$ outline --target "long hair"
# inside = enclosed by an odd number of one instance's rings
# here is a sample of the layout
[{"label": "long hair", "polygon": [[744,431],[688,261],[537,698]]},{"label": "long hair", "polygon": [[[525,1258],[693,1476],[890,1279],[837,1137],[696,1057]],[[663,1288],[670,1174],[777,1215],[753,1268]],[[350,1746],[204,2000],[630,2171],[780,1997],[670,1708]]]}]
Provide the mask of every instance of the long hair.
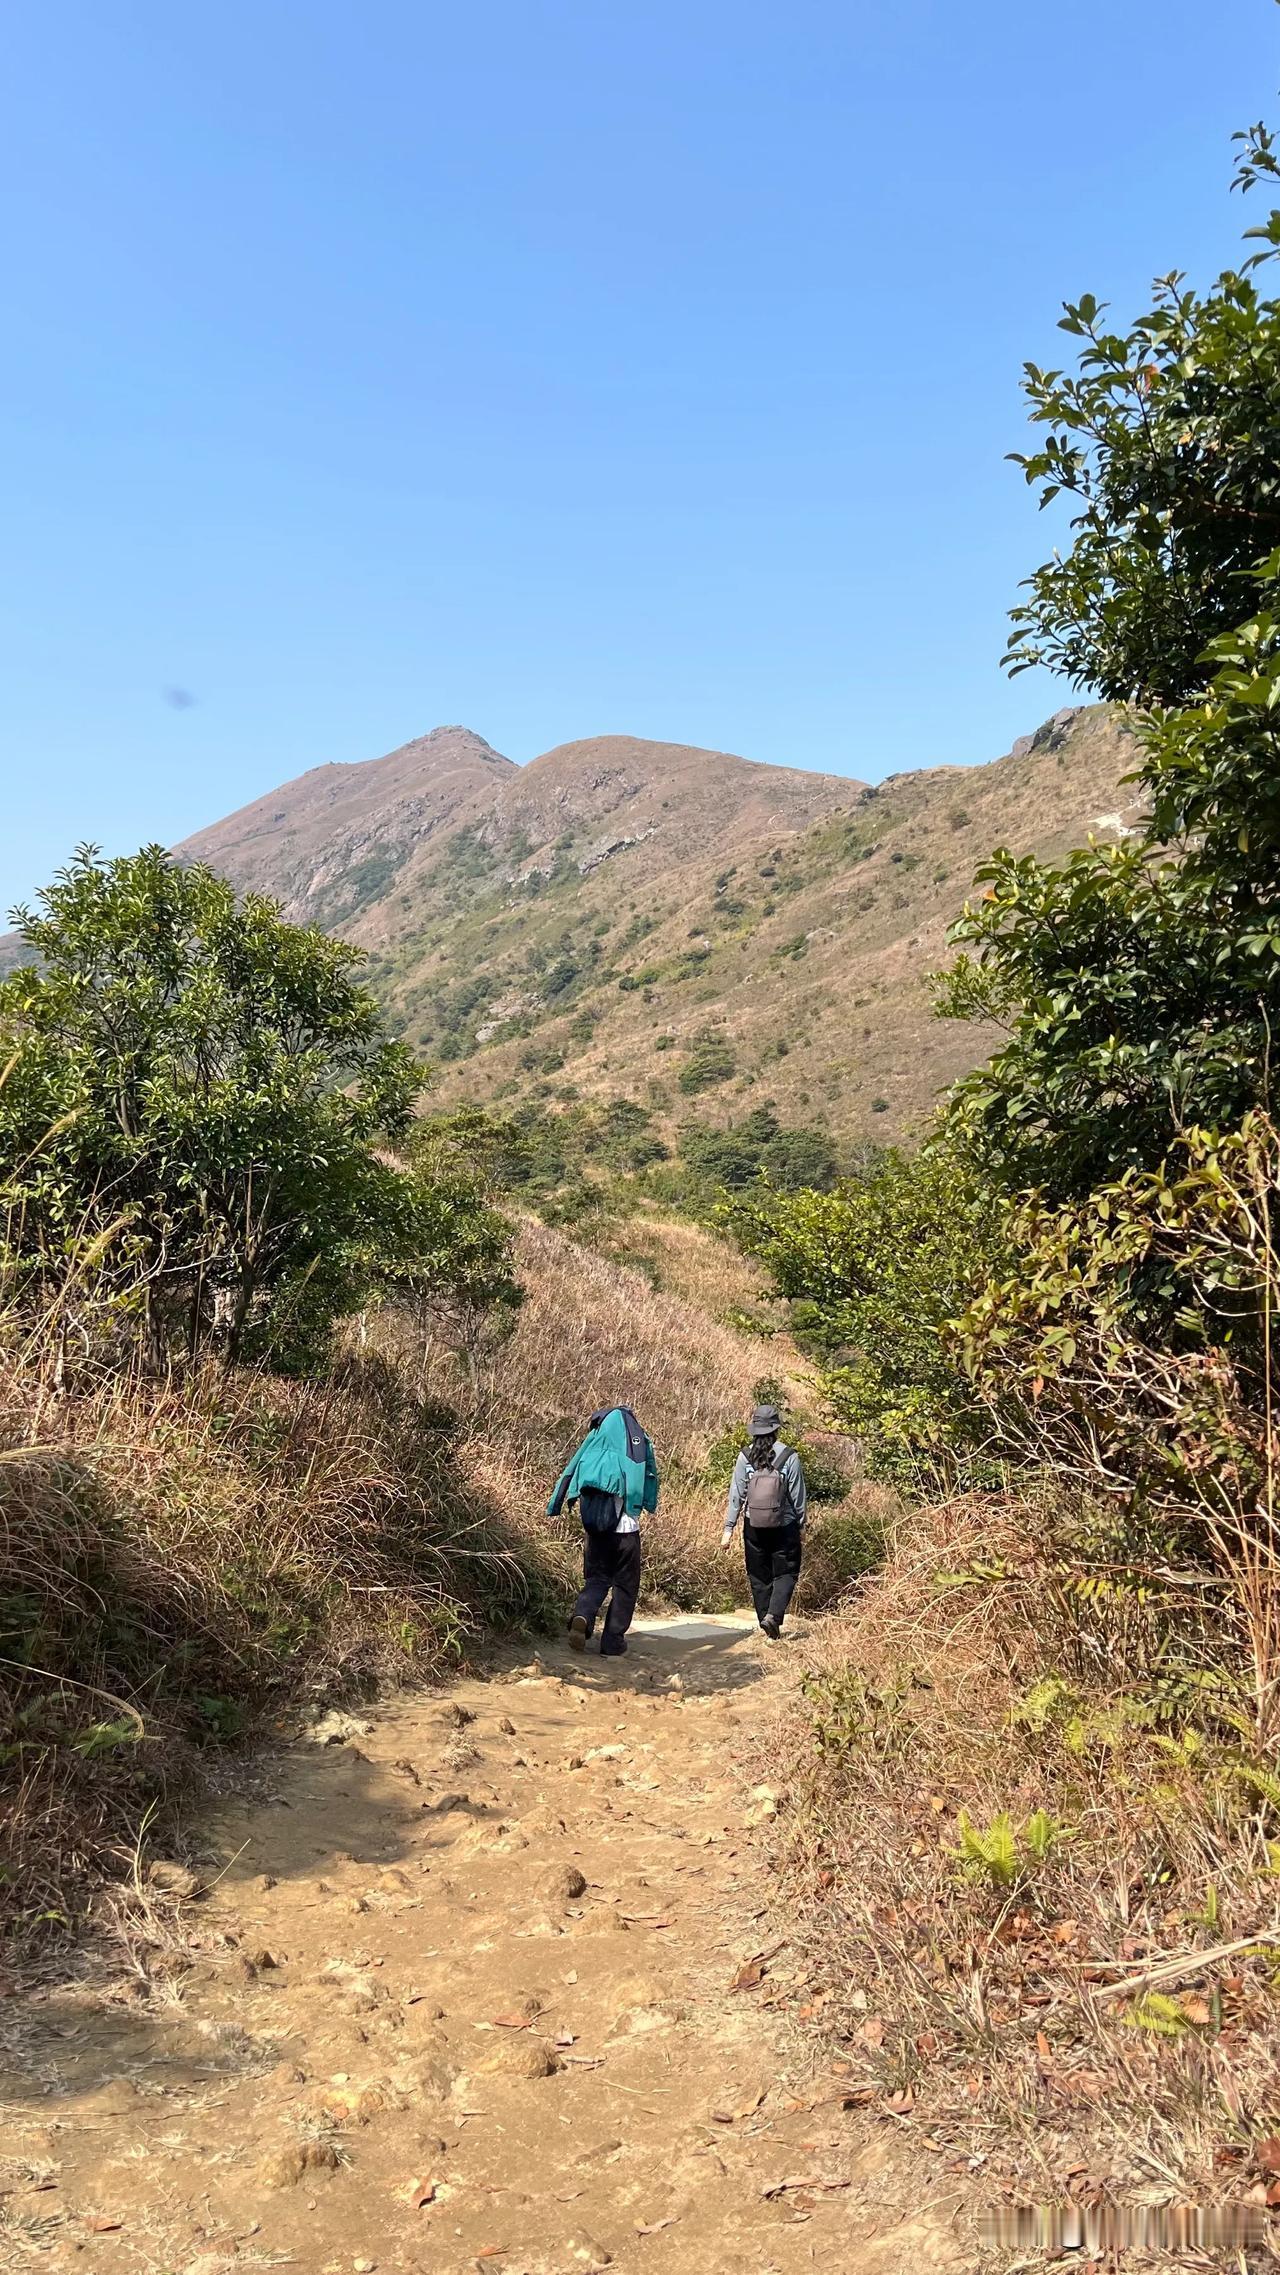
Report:
[{"label": "long hair", "polygon": [[747,1456],[750,1467],[755,1471],[763,1471],[771,1468],[779,1433],[774,1431],[752,1438],[747,1451]]}]

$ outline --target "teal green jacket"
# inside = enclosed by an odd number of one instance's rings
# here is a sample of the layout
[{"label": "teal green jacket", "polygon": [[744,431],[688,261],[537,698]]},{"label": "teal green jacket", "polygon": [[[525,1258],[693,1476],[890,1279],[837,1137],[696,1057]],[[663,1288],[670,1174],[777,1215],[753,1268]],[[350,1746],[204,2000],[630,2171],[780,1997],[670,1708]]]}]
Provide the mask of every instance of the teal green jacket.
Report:
[{"label": "teal green jacket", "polygon": [[578,1501],[584,1486],[620,1497],[630,1517],[657,1510],[659,1491],[659,1477],[652,1440],[636,1424],[634,1438],[643,1438],[644,1459],[636,1458],[629,1448],[627,1418],[622,1409],[614,1408],[591,1431],[561,1475],[548,1504],[548,1515],[557,1515],[566,1504]]}]

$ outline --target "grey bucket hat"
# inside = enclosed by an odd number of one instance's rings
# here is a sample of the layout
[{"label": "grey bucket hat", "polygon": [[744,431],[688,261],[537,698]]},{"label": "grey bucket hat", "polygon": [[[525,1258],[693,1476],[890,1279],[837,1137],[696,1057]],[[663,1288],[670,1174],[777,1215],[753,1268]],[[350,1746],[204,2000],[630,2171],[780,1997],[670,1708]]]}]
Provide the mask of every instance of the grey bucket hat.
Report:
[{"label": "grey bucket hat", "polygon": [[778,1432],[781,1428],[781,1417],[776,1406],[769,1404],[755,1406],[752,1413],[750,1428],[753,1437],[759,1437]]}]

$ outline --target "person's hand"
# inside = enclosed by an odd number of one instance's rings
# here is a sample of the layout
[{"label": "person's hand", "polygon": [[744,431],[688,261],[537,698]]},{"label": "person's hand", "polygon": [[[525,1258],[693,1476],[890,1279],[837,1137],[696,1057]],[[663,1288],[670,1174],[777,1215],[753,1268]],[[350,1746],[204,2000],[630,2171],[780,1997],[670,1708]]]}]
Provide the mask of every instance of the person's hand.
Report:
[{"label": "person's hand", "polygon": [[734,1536],[732,1530],[726,1528],[722,1534],[720,1546],[722,1551],[728,1550],[732,1545]]}]

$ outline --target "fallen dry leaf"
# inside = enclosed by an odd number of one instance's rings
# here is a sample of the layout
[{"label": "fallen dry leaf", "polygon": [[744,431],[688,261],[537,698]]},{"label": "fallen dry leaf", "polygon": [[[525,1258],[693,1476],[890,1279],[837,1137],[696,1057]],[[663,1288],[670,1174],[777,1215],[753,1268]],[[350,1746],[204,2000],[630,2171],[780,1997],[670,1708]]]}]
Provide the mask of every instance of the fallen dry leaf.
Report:
[{"label": "fallen dry leaf", "polygon": [[860,2027],[859,2036],[870,2048],[880,2048],[883,2044],[885,2033],[885,2024],[882,2016],[872,2015],[867,2018]]},{"label": "fallen dry leaf", "polygon": [[1195,2025],[1202,2027],[1211,2025],[1213,2018],[1212,2009],[1208,2001],[1201,1994],[1189,1993],[1182,1996],[1180,2003],[1182,2011],[1188,2020]]},{"label": "fallen dry leaf", "polygon": [[915,2105],[915,2095],[910,2087],[896,2091],[888,2096],[885,2105],[890,2114],[897,2116],[905,2116],[911,2113]]},{"label": "fallen dry leaf", "polygon": [[741,1964],[732,1980],[730,1987],[735,1990],[753,1989],[759,1986],[764,1979],[765,1969],[763,1962],[758,1959],[753,1959]]},{"label": "fallen dry leaf", "polygon": [[651,2223],[636,2223],[635,2230],[636,2234],[642,2237],[655,2234],[676,2223],[679,2215],[669,2215]]},{"label": "fallen dry leaf", "polygon": [[86,2223],[90,2232],[97,2234],[119,2232],[125,2224],[123,2220],[109,2215],[95,2215],[89,2217]]},{"label": "fallen dry leaf", "polygon": [[436,2184],[433,2180],[413,2179],[403,2191],[405,2200],[413,2210],[419,2210],[434,2201],[436,2194]]},{"label": "fallen dry leaf", "polygon": [[1265,2171],[1280,2172],[1280,2136],[1273,2135],[1266,2138],[1256,2146],[1255,2153],[1257,2162]]},{"label": "fallen dry leaf", "polygon": [[1051,2060],[1051,2049],[1049,2040],[1043,2030],[1036,2030],[1036,2047],[1039,2058],[1046,2063]]},{"label": "fallen dry leaf", "polygon": [[511,2029],[532,2029],[534,2017],[520,2013],[508,2013],[493,2018],[492,2026],[496,2028]]}]

